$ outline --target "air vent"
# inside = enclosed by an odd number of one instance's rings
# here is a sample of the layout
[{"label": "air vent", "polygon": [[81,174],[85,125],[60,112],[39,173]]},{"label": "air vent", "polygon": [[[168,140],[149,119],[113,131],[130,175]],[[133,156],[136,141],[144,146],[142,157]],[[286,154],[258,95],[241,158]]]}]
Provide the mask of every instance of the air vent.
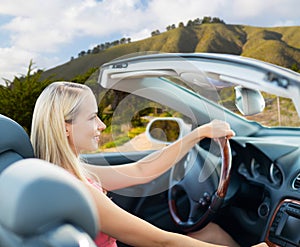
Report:
[{"label": "air vent", "polygon": [[293,189],[298,190],[300,189],[300,174],[298,174],[296,178],[294,180],[292,184]]}]

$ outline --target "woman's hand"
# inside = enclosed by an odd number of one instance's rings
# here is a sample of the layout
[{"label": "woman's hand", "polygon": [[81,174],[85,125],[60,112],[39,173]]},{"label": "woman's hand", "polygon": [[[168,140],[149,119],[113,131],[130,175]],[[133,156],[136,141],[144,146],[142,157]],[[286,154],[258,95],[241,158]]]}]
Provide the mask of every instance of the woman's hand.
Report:
[{"label": "woman's hand", "polygon": [[230,128],[230,126],[227,122],[219,120],[214,120],[209,123],[201,126],[199,128],[200,131],[199,136],[204,136],[210,138],[214,138],[225,137],[230,138],[235,135],[234,131]]},{"label": "woman's hand", "polygon": [[263,243],[258,244],[251,247],[268,247],[268,245],[267,244],[263,242]]}]

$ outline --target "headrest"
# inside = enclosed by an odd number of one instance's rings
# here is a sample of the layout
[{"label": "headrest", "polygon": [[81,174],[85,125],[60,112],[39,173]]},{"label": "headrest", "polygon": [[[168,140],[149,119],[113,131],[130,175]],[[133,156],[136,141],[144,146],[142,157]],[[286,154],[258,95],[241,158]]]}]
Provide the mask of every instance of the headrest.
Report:
[{"label": "headrest", "polygon": [[0,114],[0,173],[8,166],[14,162],[21,159],[26,158],[34,158],[34,152],[28,135],[22,127],[18,123],[11,119]]},{"label": "headrest", "polygon": [[93,200],[88,191],[81,182],[65,170],[59,167],[42,160],[33,159],[23,159],[11,165],[0,174],[0,196],[1,200],[0,207],[0,224],[17,234],[23,236],[30,236],[43,233],[56,226],[66,223],[72,224],[79,227],[93,238],[95,237],[98,231],[98,223],[96,209]]}]

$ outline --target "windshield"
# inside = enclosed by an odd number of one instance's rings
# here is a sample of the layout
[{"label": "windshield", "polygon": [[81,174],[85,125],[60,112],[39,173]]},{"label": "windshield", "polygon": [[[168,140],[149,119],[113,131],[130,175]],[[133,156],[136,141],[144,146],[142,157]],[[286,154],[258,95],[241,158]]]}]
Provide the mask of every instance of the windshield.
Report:
[{"label": "windshield", "polygon": [[[161,99],[156,101],[150,97],[146,98],[127,92],[111,89],[108,90],[101,88],[100,93],[99,111],[101,114],[100,118],[106,123],[107,128],[102,134],[99,152],[124,152],[150,150],[163,148],[165,145],[149,142],[145,135],[146,126],[153,117],[178,117],[184,120],[185,123],[192,124],[193,121],[180,112],[173,108],[164,104]],[[230,87],[220,88],[214,90],[205,88],[201,85],[192,85],[183,81],[177,77],[160,78],[164,81],[172,82],[184,88],[188,92],[195,93],[215,103],[248,120],[255,121],[266,127],[296,127],[300,126],[299,118],[291,99],[282,98],[265,93],[261,93],[265,101],[265,108],[261,113],[250,116],[243,116],[239,111],[235,104],[235,90],[234,86]]]},{"label": "windshield", "polygon": [[[136,78],[162,78],[171,81],[208,99],[249,120],[256,121],[262,125],[268,127],[275,126],[298,127],[300,122],[295,106],[292,101],[287,97],[294,97],[296,103],[298,100],[298,86],[300,75],[294,71],[260,61],[243,57],[226,54],[153,54],[148,56],[141,54],[128,58],[121,59],[114,63],[109,64],[104,67],[101,82],[106,88],[118,81],[125,79],[128,80]],[[237,93],[241,95],[243,100],[237,101],[238,98]],[[238,93],[237,87],[242,88]],[[266,90],[264,93],[257,90]],[[275,95],[281,95],[281,98]]]},{"label": "windshield", "polygon": [[201,83],[193,81],[193,83],[189,83],[178,78],[174,79],[175,78],[168,77],[168,79],[177,84],[200,95],[202,97],[206,98],[211,101],[248,120],[257,122],[263,126],[268,127],[300,127],[300,119],[293,102],[291,99],[277,96],[278,95],[262,92],[260,92],[264,100],[265,106],[262,112],[246,116],[242,114],[236,105],[236,99],[235,88],[237,85],[216,86],[211,84],[211,75],[207,76],[202,74],[202,79]]},{"label": "windshield", "polygon": [[[218,89],[219,98],[211,98],[214,102],[247,119],[255,121],[266,127],[275,127],[273,126],[282,127],[300,127],[300,120],[294,105],[291,99],[280,97],[270,94],[262,92],[263,97],[265,102],[265,106],[264,110],[260,113],[254,115],[248,116],[243,116],[237,108],[235,104],[235,95],[234,86],[227,88]],[[204,91],[199,89],[198,93],[205,97],[208,94]]]},{"label": "windshield", "polygon": [[[112,77],[117,79],[116,83],[112,83],[113,88],[103,88],[97,81],[96,76],[88,83],[92,88],[98,100],[99,116],[106,125],[106,130],[102,132],[99,152],[125,152],[151,150],[163,148],[164,145],[150,142],[146,137],[145,133],[147,124],[154,118],[159,117],[172,117],[181,118],[187,125],[194,125],[196,121],[191,107],[196,106],[196,108],[202,107],[200,98],[194,96],[198,95],[227,109],[231,112],[246,120],[258,122],[260,125],[268,127],[296,127],[300,126],[299,118],[293,103],[290,99],[278,97],[269,93],[261,92],[264,103],[264,109],[259,113],[248,116],[244,116],[238,109],[236,105],[236,84],[226,83],[219,81],[217,75],[205,74],[198,70],[196,73],[186,73],[170,74],[163,76],[148,71],[132,76],[133,74],[126,74],[126,76]],[[203,110],[199,109],[197,118],[202,122],[210,121],[210,112],[203,108]],[[202,115],[199,116],[200,111]]]}]

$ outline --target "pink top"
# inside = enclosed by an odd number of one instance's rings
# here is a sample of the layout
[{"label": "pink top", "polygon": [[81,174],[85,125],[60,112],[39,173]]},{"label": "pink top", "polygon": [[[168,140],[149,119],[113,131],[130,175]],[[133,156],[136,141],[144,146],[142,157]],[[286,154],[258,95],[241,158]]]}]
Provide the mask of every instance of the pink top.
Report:
[{"label": "pink top", "polygon": [[113,238],[105,234],[106,233],[99,232],[99,233],[94,240],[97,246],[100,247],[117,247],[116,241],[117,240]]},{"label": "pink top", "polygon": [[[115,239],[104,233],[100,232],[99,232],[94,240],[97,246],[100,247],[117,247],[116,239]],[[100,184],[88,178],[88,180],[95,188],[99,189],[100,192],[103,193],[103,190]]]}]

